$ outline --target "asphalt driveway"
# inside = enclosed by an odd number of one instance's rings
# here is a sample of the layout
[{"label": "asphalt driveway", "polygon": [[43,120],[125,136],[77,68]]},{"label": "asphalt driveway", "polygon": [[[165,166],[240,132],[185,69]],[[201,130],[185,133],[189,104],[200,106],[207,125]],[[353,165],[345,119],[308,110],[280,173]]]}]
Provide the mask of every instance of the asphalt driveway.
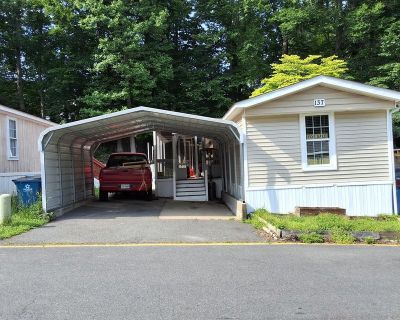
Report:
[{"label": "asphalt driveway", "polygon": [[[201,242],[257,242],[262,240],[251,226],[235,220],[224,205],[216,203],[215,205],[205,204],[187,203],[187,212],[190,219],[181,219],[185,209],[180,203],[176,210],[178,215],[174,215],[174,205],[168,200],[155,200],[150,202],[139,199],[112,199],[108,202],[93,202],[67,213],[50,223],[42,227],[0,242],[0,244],[30,244],[53,243],[136,243]],[[200,219],[205,216],[213,218],[211,220]]]}]

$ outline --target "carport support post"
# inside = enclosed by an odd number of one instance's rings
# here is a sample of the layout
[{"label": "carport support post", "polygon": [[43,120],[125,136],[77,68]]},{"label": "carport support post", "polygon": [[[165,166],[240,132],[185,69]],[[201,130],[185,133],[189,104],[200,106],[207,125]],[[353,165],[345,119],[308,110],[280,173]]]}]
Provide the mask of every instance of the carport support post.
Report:
[{"label": "carport support post", "polygon": [[200,177],[199,176],[198,158],[198,140],[197,136],[194,137],[195,149],[195,157],[194,155],[195,161],[195,166],[196,178]]},{"label": "carport support post", "polygon": [[224,169],[224,191],[227,192],[228,192],[228,183],[227,166],[227,157],[226,142],[224,142],[223,147],[223,153]]},{"label": "carport support post", "polygon": [[158,166],[157,163],[157,152],[158,148],[157,143],[157,132],[155,131],[153,131],[153,159],[154,167],[153,184],[154,182],[153,188],[155,197],[157,197],[158,196],[157,187]]},{"label": "carport support post", "polygon": [[130,136],[130,151],[136,153],[136,146],[135,139],[135,135],[131,135],[133,136]]},{"label": "carport support post", "polygon": [[228,148],[228,163],[229,167],[228,174],[229,178],[228,191],[232,196],[232,188],[233,190],[232,181],[232,161],[231,152],[231,146],[229,143]]},{"label": "carport support post", "polygon": [[245,149],[244,151],[245,146],[243,141],[241,141],[240,144],[240,178],[239,180],[241,184],[241,198],[244,202],[245,200],[245,183],[244,172],[245,168],[244,163],[244,155]]},{"label": "carport support post", "polygon": [[174,132],[172,135],[172,149],[173,167],[173,199],[176,200],[176,174],[177,158],[176,160],[177,154],[177,136]]},{"label": "carport support post", "polygon": [[117,142],[117,152],[123,152],[122,140],[120,139],[118,139]]}]

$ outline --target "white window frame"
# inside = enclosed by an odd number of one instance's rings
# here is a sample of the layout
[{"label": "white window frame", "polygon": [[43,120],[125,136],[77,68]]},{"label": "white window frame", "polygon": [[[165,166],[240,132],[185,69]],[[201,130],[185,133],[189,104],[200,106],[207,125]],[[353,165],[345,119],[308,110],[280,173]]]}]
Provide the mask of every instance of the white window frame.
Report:
[{"label": "white window frame", "polygon": [[[328,171],[337,170],[337,160],[336,147],[335,124],[334,112],[313,112],[315,113],[300,114],[299,120],[300,122],[300,138],[302,166],[303,171]],[[307,146],[306,133],[305,116],[317,116],[320,115],[328,115],[329,127],[329,152],[330,164],[309,165],[307,161]]]},{"label": "white window frame", "polygon": [[[18,123],[17,119],[10,117],[6,117],[7,124],[6,126],[7,134],[6,132],[7,142],[7,156],[8,160],[19,160],[19,148],[18,129]],[[10,121],[14,121],[15,122],[16,134],[16,155],[14,156],[12,156],[11,151],[10,138],[11,140],[10,133],[10,125],[9,127]]]}]

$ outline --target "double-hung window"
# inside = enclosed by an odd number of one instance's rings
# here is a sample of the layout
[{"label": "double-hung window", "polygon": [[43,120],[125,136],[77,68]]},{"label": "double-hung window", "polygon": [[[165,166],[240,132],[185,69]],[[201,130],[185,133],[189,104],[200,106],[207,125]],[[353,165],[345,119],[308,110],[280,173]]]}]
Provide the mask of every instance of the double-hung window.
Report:
[{"label": "double-hung window", "polygon": [[7,129],[8,130],[7,135],[8,158],[10,160],[18,160],[18,148],[17,127],[17,123],[16,119],[8,118]]},{"label": "double-hung window", "polygon": [[335,144],[334,123],[334,118],[333,114],[314,114],[312,115],[302,115],[300,118],[302,155],[302,166],[304,171],[331,170],[336,170],[337,168]]}]

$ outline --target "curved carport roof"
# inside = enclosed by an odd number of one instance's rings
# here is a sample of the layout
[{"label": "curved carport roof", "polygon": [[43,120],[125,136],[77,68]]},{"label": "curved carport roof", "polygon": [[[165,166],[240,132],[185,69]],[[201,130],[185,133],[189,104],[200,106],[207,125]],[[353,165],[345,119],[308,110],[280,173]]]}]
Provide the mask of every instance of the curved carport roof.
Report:
[{"label": "curved carport roof", "polygon": [[241,129],[232,121],[144,107],[138,107],[70,123],[56,126],[46,129],[39,138],[39,148],[41,152],[42,196],[44,209],[48,211],[60,209],[66,209],[93,196],[92,153],[94,148],[103,142],[114,140],[140,133],[152,131],[163,131],[188,135],[205,137],[217,140],[220,143],[227,143],[241,140]]}]

